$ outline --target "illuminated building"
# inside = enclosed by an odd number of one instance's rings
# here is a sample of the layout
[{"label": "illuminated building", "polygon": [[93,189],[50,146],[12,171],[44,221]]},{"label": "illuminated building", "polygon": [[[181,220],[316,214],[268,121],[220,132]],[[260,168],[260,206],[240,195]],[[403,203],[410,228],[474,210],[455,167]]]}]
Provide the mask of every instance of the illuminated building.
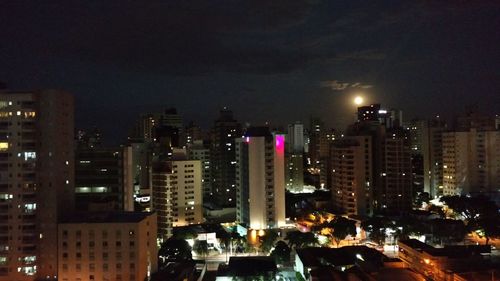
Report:
[{"label": "illuminated building", "polygon": [[358,107],[357,116],[359,122],[363,121],[367,121],[378,122],[383,125],[387,128],[399,127],[403,125],[402,110],[392,109],[389,110],[381,108],[381,104],[370,104],[372,105]]},{"label": "illuminated building", "polygon": [[443,195],[463,195],[472,193],[497,192],[500,185],[500,149],[500,131],[484,131],[473,128],[467,131],[447,132],[443,133]]},{"label": "illuminated building", "polygon": [[0,92],[0,281],[56,279],[57,275],[57,220],[73,211],[74,175],[74,115],[73,95],[60,91],[51,90],[47,91],[23,92]]},{"label": "illuminated building", "polygon": [[134,199],[140,206],[142,210],[151,211],[152,205],[151,197],[152,195],[151,181],[152,171],[152,147],[150,143],[144,142],[132,142],[130,143],[132,158],[132,171],[134,194]]},{"label": "illuminated building", "polygon": [[203,197],[206,198],[213,195],[212,190],[211,162],[211,157],[210,150],[209,146],[205,144],[202,140],[193,140],[188,146],[188,160],[200,160],[202,167],[202,181]]},{"label": "illuminated building", "polygon": [[419,190],[426,192],[433,198],[442,195],[443,179],[443,168],[442,141],[443,133],[446,129],[446,125],[438,116],[434,119],[429,121],[425,120],[413,120],[409,125],[413,170],[412,168],[414,185],[419,185]]},{"label": "illuminated building", "polygon": [[157,272],[157,246],[156,239],[157,235],[156,214],[143,212],[113,212],[111,213],[86,213],[65,219],[59,224],[57,252],[58,268],[58,280],[63,281],[91,280],[110,281],[139,281],[148,280],[152,273]]},{"label": "illuminated building", "polygon": [[370,136],[355,136],[344,138],[336,141],[332,144],[330,161],[332,169],[331,177],[331,189],[334,206],[348,215],[359,215],[363,216],[372,214],[372,193],[371,186],[373,185],[372,174],[372,142]]},{"label": "illuminated building", "polygon": [[151,142],[153,139],[154,128],[160,123],[161,114],[142,114],[136,122],[129,137],[130,140],[134,142]]},{"label": "illuminated building", "polygon": [[371,166],[373,179],[371,183],[371,191],[373,210],[388,213],[400,213],[411,209],[412,205],[412,182],[410,138],[408,136],[408,132],[400,127],[393,127],[387,128],[386,124],[373,120],[362,120],[357,122],[349,127],[346,134],[348,137],[357,136],[371,136],[372,159]]},{"label": "illuminated building", "polygon": [[212,175],[213,179],[212,190],[216,197],[217,203],[224,207],[234,207],[236,203],[236,191],[235,166],[236,162],[235,157],[235,139],[241,137],[241,125],[234,119],[232,111],[225,108],[220,111],[220,117],[215,121],[212,133]]},{"label": "illuminated building", "polygon": [[173,227],[189,225],[190,224],[198,224],[203,222],[202,193],[202,176],[201,161],[197,160],[172,160],[170,161],[161,161],[154,164],[152,177],[153,199],[153,210],[158,214],[158,234],[160,238],[165,239],[169,238],[172,234]]},{"label": "illuminated building", "polygon": [[249,127],[243,138],[236,139],[236,153],[237,169],[236,173],[237,183],[237,221],[244,224],[253,229],[261,229],[279,227],[285,224],[285,165],[284,161],[285,145],[285,140],[284,135],[276,134],[271,134],[268,127]]},{"label": "illuminated building", "polygon": [[304,167],[303,163],[304,145],[304,134],[303,125],[299,123],[295,123],[288,126],[287,142],[286,165],[286,186],[287,190],[296,191],[302,191],[304,184]]},{"label": "illuminated building", "polygon": [[309,166],[311,166],[316,172],[319,177],[317,184],[317,186],[322,187],[328,187],[328,179],[329,175],[328,168],[328,159],[330,151],[330,147],[331,141],[335,140],[335,134],[333,130],[327,131],[325,128],[324,122],[320,119],[312,118],[311,120],[309,132],[308,157]]},{"label": "illuminated building", "polygon": [[98,211],[134,211],[133,187],[132,146],[125,146],[123,147],[110,148],[102,147],[80,147],[76,150],[75,161],[75,202],[77,210]]}]

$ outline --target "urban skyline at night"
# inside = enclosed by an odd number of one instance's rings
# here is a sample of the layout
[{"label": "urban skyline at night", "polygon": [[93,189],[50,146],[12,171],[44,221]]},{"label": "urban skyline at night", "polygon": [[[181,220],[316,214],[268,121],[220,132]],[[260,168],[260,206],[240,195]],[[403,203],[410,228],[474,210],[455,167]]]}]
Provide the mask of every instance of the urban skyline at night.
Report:
[{"label": "urban skyline at night", "polygon": [[454,0],[432,1],[384,0],[380,1],[298,0],[81,1],[6,1],[0,1],[0,240],[0,281],[321,281],[360,280],[500,281],[500,2]]}]

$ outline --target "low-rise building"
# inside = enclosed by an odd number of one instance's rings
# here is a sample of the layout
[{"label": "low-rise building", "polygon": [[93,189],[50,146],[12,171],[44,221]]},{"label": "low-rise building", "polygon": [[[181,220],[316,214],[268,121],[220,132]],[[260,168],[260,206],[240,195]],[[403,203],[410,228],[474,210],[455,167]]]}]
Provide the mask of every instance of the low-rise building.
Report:
[{"label": "low-rise building", "polygon": [[455,273],[468,271],[472,271],[475,268],[483,268],[485,265],[485,260],[482,254],[487,254],[491,252],[490,246],[486,245],[474,245],[446,246],[442,248],[436,248],[415,239],[403,240],[398,242],[399,250],[398,256],[411,269],[433,280],[453,280]]},{"label": "low-rise building", "polygon": [[114,281],[124,280],[132,281],[136,280],[140,281],[149,280],[150,276],[157,270],[157,245],[156,241],[157,233],[156,214],[143,212],[111,212],[106,213],[89,213],[76,215],[59,223],[58,234],[58,280],[65,281],[80,281],[87,280]]}]

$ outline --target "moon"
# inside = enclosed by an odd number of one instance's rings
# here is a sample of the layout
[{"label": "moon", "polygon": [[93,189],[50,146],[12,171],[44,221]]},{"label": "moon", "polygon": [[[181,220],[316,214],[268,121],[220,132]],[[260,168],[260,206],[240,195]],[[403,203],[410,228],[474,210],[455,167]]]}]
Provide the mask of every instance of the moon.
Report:
[{"label": "moon", "polygon": [[354,99],[354,104],[359,105],[361,105],[364,101],[363,97],[359,96],[356,96]]}]

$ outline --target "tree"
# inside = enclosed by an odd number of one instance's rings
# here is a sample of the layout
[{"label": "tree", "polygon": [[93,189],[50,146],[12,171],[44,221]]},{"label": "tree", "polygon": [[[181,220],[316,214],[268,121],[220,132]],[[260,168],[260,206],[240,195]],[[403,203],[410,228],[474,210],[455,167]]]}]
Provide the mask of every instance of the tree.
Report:
[{"label": "tree", "polygon": [[172,237],[167,240],[161,244],[158,254],[162,261],[184,261],[192,259],[191,248],[189,244],[185,240]]},{"label": "tree", "polygon": [[486,240],[487,245],[491,237],[500,237],[500,215],[498,212],[499,208],[494,202],[483,196],[472,197],[458,196],[443,196],[440,200],[445,203],[448,207],[452,209],[455,214],[464,218],[468,231],[478,231]]},{"label": "tree", "polygon": [[244,249],[246,242],[245,238],[240,235],[236,230],[233,230],[230,234],[230,242],[233,249],[237,252],[240,251],[237,249]]},{"label": "tree", "polygon": [[300,248],[308,246],[316,246],[319,244],[318,240],[314,234],[315,233],[309,232],[304,233],[297,230],[295,231],[291,231],[287,233],[285,240],[287,240],[290,248]]},{"label": "tree", "polygon": [[260,242],[260,249],[264,252],[266,253],[270,251],[279,235],[278,234],[276,230],[270,229],[265,231],[264,235],[259,238]]},{"label": "tree", "polygon": [[273,252],[269,255],[275,259],[276,263],[281,264],[285,263],[290,261],[290,254],[291,250],[289,246],[283,241],[279,241],[275,244]]},{"label": "tree", "polygon": [[434,219],[429,222],[432,236],[435,241],[440,244],[452,242],[462,242],[467,232],[466,228],[462,220],[442,219]]},{"label": "tree", "polygon": [[476,222],[477,228],[479,230],[480,236],[484,237],[486,240],[485,244],[488,245],[491,238],[500,238],[500,215],[497,210],[492,208],[486,211],[480,215]]},{"label": "tree", "polygon": [[199,255],[204,257],[209,254],[208,244],[206,240],[196,240],[193,246],[193,251]]},{"label": "tree", "polygon": [[362,222],[361,226],[364,230],[368,232],[368,237],[374,242],[380,245],[383,245],[386,239],[386,228],[390,225],[390,221],[383,217],[371,217],[371,218],[367,220]]},{"label": "tree", "polygon": [[226,231],[222,228],[221,228],[216,231],[216,238],[218,238],[219,242],[220,243],[224,245],[226,253],[228,249],[231,241],[231,234]]},{"label": "tree", "polygon": [[395,237],[399,240],[409,239],[409,235],[414,235],[418,236],[426,234],[430,232],[429,227],[425,223],[420,220],[413,217],[407,216],[403,216],[396,220],[393,226],[388,226],[395,228],[396,232],[395,233]]},{"label": "tree", "polygon": [[355,237],[356,235],[356,228],[355,221],[339,216],[338,216],[329,223],[328,222],[328,226],[334,230],[331,234],[331,238],[335,241],[337,248],[340,242],[340,241],[345,239],[348,235]]},{"label": "tree", "polygon": [[444,213],[443,207],[431,204],[428,207],[428,211],[430,211],[432,213],[439,215],[440,218],[445,218],[446,216],[445,211]]},{"label": "tree", "polygon": [[422,207],[423,203],[429,204],[430,198],[430,196],[428,192],[419,192],[415,197],[415,199],[414,204],[416,208],[418,208]]}]

